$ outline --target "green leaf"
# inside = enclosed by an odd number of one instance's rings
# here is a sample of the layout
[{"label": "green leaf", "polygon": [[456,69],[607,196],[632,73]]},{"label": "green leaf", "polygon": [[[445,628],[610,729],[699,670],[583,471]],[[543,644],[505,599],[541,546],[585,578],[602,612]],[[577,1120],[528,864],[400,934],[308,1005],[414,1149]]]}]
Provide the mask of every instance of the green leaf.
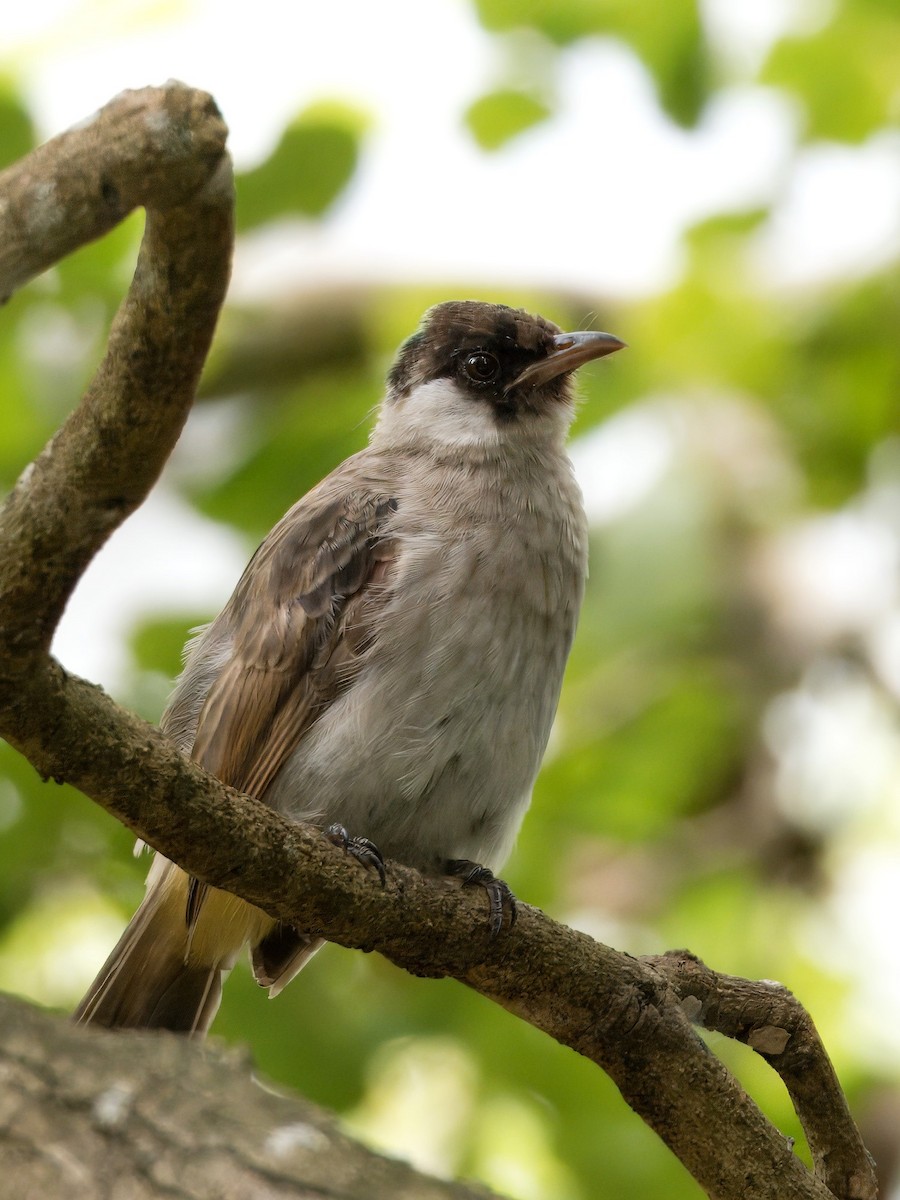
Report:
[{"label": "green leaf", "polygon": [[838,10],[834,20],[811,37],[784,39],[776,44],[761,76],[763,82],[784,88],[797,97],[806,110],[806,137],[838,140],[853,143],[859,142],[896,117],[897,82],[900,77],[900,26],[895,5],[892,13],[870,4],[847,5]]},{"label": "green leaf", "polygon": [[288,126],[271,156],[257,168],[237,175],[236,184],[238,228],[244,230],[277,218],[290,215],[319,216],[327,210],[350,180],[358,164],[360,142],[366,123],[361,113],[348,107],[335,104],[318,104],[307,109]]},{"label": "green leaf", "polygon": [[5,167],[28,153],[37,144],[30,115],[23,105],[19,97],[8,82],[0,80],[0,168]]},{"label": "green leaf", "polygon": [[54,269],[58,288],[54,289],[54,299],[75,307],[99,300],[103,307],[98,313],[104,329],[108,326],[131,280],[144,227],[145,219],[143,210],[135,210],[103,237],[80,247],[60,261]]},{"label": "green leaf", "polygon": [[633,3],[629,0],[477,0],[478,14],[485,27],[494,31],[503,31],[531,25],[560,46],[588,36],[607,36],[619,38],[631,47],[643,61],[655,79],[661,104],[673,120],[684,126],[695,125],[709,94],[712,72],[696,0],[671,0],[650,6]]},{"label": "green leaf", "polygon": [[843,503],[858,490],[865,478],[872,447],[885,438],[896,434],[900,377],[900,363],[896,350],[896,332],[900,324],[900,279],[895,271],[854,288],[836,292],[809,314],[805,329],[799,330],[795,349],[785,372],[779,406],[785,426],[790,430],[797,452],[806,470],[814,502],[831,505]]},{"label": "green leaf", "polygon": [[138,625],[131,635],[131,649],[138,667],[143,670],[159,672],[173,680],[181,671],[183,647],[191,630],[209,618],[209,614],[194,613],[163,617],[147,620]]},{"label": "green leaf", "polygon": [[480,20],[490,31],[503,31],[524,26],[532,26],[557,43],[563,45],[585,36],[610,32],[612,14],[620,5],[614,0],[528,0],[477,0],[476,6]]},{"label": "green leaf", "polygon": [[527,93],[510,89],[501,89],[485,95],[471,105],[465,115],[465,121],[474,138],[483,149],[490,151],[496,150],[521,133],[546,119],[551,111],[546,104]]},{"label": "green leaf", "polygon": [[259,440],[229,477],[192,492],[192,497],[202,512],[216,520],[228,522],[256,537],[262,537],[283,512],[346,457],[362,448],[366,439],[365,420],[380,387],[380,380],[373,380],[360,370],[311,375],[291,389],[270,393],[263,402],[254,402],[254,420]]}]

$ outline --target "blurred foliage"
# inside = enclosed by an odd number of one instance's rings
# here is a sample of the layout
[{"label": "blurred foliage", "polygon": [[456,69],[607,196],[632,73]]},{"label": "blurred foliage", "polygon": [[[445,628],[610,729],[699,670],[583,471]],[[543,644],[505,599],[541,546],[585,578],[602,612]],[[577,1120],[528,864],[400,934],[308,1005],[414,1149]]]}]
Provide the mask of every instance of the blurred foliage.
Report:
[{"label": "blurred foliage", "polygon": [[465,114],[465,119],[477,143],[485,150],[497,150],[512,138],[544,120],[550,115],[550,110],[542,101],[527,93],[510,89],[503,89],[484,95],[474,102]]},{"label": "blurred foliage", "polygon": [[[835,904],[858,850],[900,841],[900,821],[891,805],[899,772],[895,672],[876,651],[897,615],[897,595],[856,615],[822,617],[792,537],[861,523],[897,542],[900,285],[897,262],[887,257],[852,278],[794,292],[762,283],[752,258],[771,211],[718,212],[686,235],[682,275],[668,291],[633,303],[474,286],[352,286],[227,309],[187,435],[204,453],[178,453],[163,485],[199,514],[239,530],[251,546],[293,500],[361,443],[391,355],[430,303],[461,293],[526,305],[572,328],[591,320],[624,335],[634,349],[586,373],[576,436],[589,446],[587,484],[619,489],[596,509],[589,590],[549,755],[507,879],[521,897],[635,954],[686,945],[723,971],[784,979],[811,1008],[861,1114],[897,1095],[900,1047],[883,1029],[866,1042],[855,1019],[863,987],[829,953],[838,936]],[[698,1196],[698,1190],[594,1067],[454,983],[411,980],[383,961],[331,947],[271,1006],[244,969],[235,970],[216,1029],[221,1037],[250,1042],[263,1072],[348,1115],[353,1127],[434,1168],[478,1176],[522,1200]],[[129,836],[83,796],[40,780],[10,749],[0,744],[0,984],[57,1004],[74,1003],[139,898],[146,863],[133,861]],[[133,216],[109,237],[84,249],[10,301],[0,327],[0,481],[7,488],[64,417],[100,356],[111,316],[131,272],[141,221]],[[805,115],[803,137],[858,141],[897,122],[900,30],[891,0],[845,0],[823,11],[817,28],[784,34],[759,65],[758,81],[784,90]],[[527,26],[557,54],[582,37],[618,37],[644,60],[667,117],[688,127],[734,75],[691,0],[645,6],[610,0],[477,0],[488,36],[501,40]],[[357,170],[367,119],[332,102],[300,113],[267,160],[237,179],[240,229],[296,218],[326,218]],[[189,629],[214,615],[185,605],[136,620],[122,700],[155,717]],[[519,84],[474,98],[464,117],[478,143],[501,157],[510,138],[548,115],[543,100]],[[883,723],[854,726],[843,716],[818,751],[826,767],[796,766],[805,726],[789,737],[782,722],[786,697],[812,721],[839,712],[845,696],[861,696]],[[756,1057],[713,1039],[779,1128],[803,1142],[780,1083]],[[31,119],[14,89],[0,88],[0,154],[11,158],[31,144]],[[839,796],[826,821],[801,813],[803,788]],[[825,558],[817,570],[840,583],[858,568]]]},{"label": "blurred foliage", "polygon": [[626,0],[476,0],[476,6],[483,22],[490,31],[506,31],[530,26],[561,46],[590,35],[618,37],[632,47],[649,69],[659,91],[660,102],[673,120],[688,127],[695,124],[709,95],[711,67],[696,0],[671,0],[666,4],[637,5]]},{"label": "blurred foliage", "polygon": [[325,212],[350,180],[357,166],[361,136],[367,124],[362,114],[346,105],[331,103],[319,103],[305,110],[286,129],[273,153],[256,169],[238,174],[236,178],[237,216],[238,230],[243,231],[278,218],[299,214],[315,218]]},{"label": "blurred foliage", "polygon": [[0,79],[0,170],[32,150],[35,143],[34,131],[30,115],[12,86]]},{"label": "blurred foliage", "polygon": [[900,41],[897,28],[898,12],[893,0],[846,0],[814,34],[783,39],[775,47],[761,76],[762,81],[784,88],[799,100],[805,114],[807,137],[859,142],[884,125],[886,115],[897,119],[897,80],[900,75]]}]

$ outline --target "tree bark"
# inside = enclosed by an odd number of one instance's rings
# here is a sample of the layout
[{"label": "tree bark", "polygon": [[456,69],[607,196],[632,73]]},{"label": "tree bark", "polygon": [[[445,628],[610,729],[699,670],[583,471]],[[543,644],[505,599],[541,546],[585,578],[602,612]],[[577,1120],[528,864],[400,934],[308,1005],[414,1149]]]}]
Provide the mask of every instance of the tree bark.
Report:
[{"label": "tree bark", "polygon": [[0,1195],[50,1200],[157,1200],[161,1195],[191,1200],[346,1200],[490,1200],[486,1189],[444,1182],[423,1175],[402,1162],[374,1154],[340,1132],[332,1118],[300,1098],[282,1095],[253,1076],[247,1055],[216,1042],[196,1043],[177,1036],[128,1032],[115,1036],[73,1024],[8,997],[0,997],[0,1080]]},{"label": "tree bark", "polygon": [[[482,894],[436,883],[392,862],[385,888],[313,829],[292,825],[262,804],[228,788],[179,755],[157,730],[113,704],[99,689],[67,673],[49,654],[50,641],[63,606],[90,558],[151,487],[183,425],[224,294],[231,248],[231,186],[222,122],[209,98],[177,85],[123,95],[87,125],[58,138],[1,176],[0,245],[15,247],[0,258],[0,291],[6,292],[75,244],[108,228],[135,202],[147,207],[147,227],[133,284],[114,322],[108,353],[82,404],[16,485],[0,515],[0,731],[46,777],[73,783],[158,850],[210,885],[229,890],[291,924],[347,946],[378,951],[417,976],[452,976],[596,1062],[613,1078],[629,1105],[663,1138],[710,1196],[725,1200],[872,1199],[876,1193],[872,1168],[810,1018],[783,988],[718,977],[684,954],[644,962],[613,951],[521,904],[517,925],[491,940]],[[784,1072],[814,1153],[812,1173],[695,1033],[690,1020],[739,1036]],[[41,208],[49,187],[54,204]]]}]

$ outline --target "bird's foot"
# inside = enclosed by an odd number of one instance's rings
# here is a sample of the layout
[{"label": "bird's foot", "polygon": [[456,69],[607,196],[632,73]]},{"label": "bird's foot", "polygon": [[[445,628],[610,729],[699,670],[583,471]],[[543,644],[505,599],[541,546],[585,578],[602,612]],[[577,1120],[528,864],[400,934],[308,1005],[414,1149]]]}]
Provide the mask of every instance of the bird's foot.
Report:
[{"label": "bird's foot", "polygon": [[496,937],[503,927],[504,913],[508,912],[510,929],[517,921],[517,904],[515,896],[505,881],[496,877],[489,869],[468,859],[447,860],[445,867],[447,875],[462,878],[463,886],[479,886],[485,889],[489,898],[490,912],[490,931],[492,937]]},{"label": "bird's foot", "polygon": [[338,846],[358,860],[362,865],[377,872],[382,886],[385,886],[386,874],[383,856],[375,844],[365,837],[350,837],[345,827],[337,823],[326,828],[325,835],[329,841]]}]

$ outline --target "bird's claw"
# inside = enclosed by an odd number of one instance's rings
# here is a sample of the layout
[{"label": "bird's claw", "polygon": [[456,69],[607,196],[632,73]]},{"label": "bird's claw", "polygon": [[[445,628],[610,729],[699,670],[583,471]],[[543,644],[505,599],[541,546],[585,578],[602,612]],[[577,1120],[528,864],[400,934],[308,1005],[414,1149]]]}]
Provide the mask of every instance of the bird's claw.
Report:
[{"label": "bird's claw", "polygon": [[367,838],[361,837],[350,837],[345,827],[337,822],[326,829],[325,834],[328,840],[356,858],[366,868],[376,871],[383,888],[386,882],[386,872],[383,856],[375,844]]},{"label": "bird's claw", "polygon": [[470,860],[447,860],[446,873],[451,876],[462,878],[463,886],[479,886],[484,888],[489,898],[490,914],[490,929],[491,937],[497,937],[503,928],[504,913],[508,912],[510,929],[517,921],[517,905],[516,898],[504,880],[498,878],[487,868]]}]

